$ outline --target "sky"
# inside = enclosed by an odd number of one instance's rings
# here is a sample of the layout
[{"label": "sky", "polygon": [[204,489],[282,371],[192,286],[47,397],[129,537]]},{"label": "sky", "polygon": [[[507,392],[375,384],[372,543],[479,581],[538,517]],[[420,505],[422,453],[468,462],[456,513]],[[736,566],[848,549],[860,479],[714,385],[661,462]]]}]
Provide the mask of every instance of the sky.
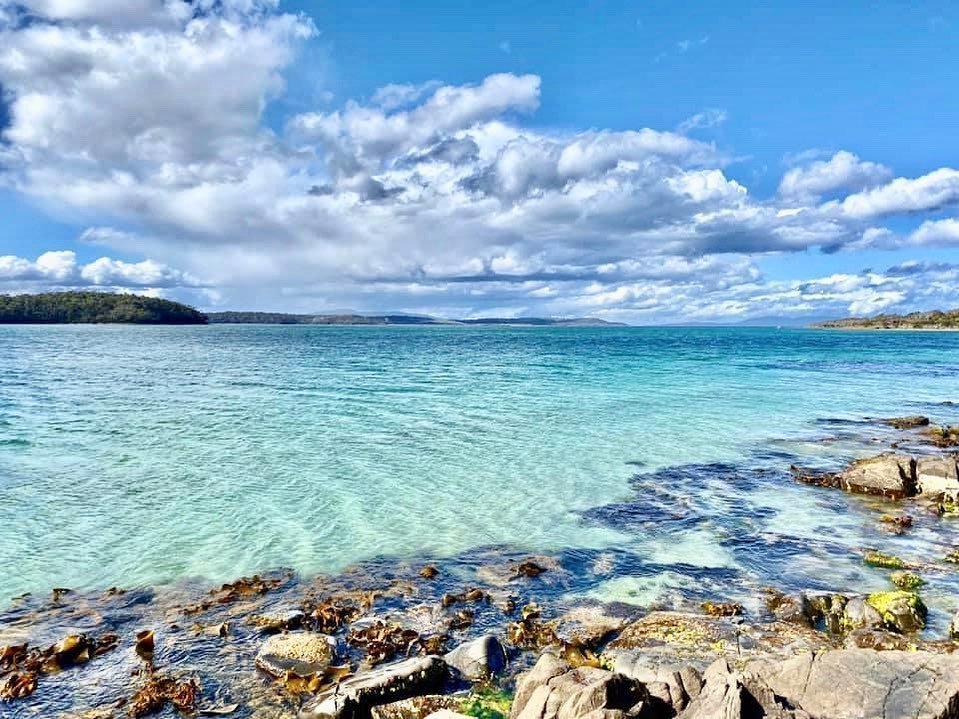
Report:
[{"label": "sky", "polygon": [[0,293],[80,289],[133,292],[184,301],[206,310],[411,312],[450,317],[587,316],[632,323],[781,321],[959,307],[959,52],[959,6],[951,2],[566,2],[344,2],[298,0],[0,0]]}]

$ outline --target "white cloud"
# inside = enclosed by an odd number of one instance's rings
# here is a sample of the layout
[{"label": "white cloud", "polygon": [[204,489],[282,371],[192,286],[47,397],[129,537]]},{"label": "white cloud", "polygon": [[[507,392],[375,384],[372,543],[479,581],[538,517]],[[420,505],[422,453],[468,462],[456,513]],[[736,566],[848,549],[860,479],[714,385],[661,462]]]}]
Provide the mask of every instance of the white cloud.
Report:
[{"label": "white cloud", "polygon": [[920,227],[910,234],[908,240],[909,244],[918,246],[959,247],[959,219],[952,218],[941,220],[924,222]]},{"label": "white cloud", "polygon": [[821,160],[790,169],[782,179],[779,189],[781,195],[793,201],[812,201],[823,195],[836,190],[856,191],[882,184],[892,178],[892,172],[881,164],[861,160],[855,155],[846,151],[839,151],[827,160]]},{"label": "white cloud", "polygon": [[897,214],[936,210],[959,202],[959,171],[951,168],[942,168],[917,178],[898,178],[886,184],[848,196],[837,204],[842,212],[855,219],[865,219]]},{"label": "white cloud", "polygon": [[693,115],[682,122],[677,126],[677,132],[684,134],[695,130],[712,128],[724,124],[728,118],[727,110],[711,108]]},{"label": "white cloud", "polygon": [[[671,132],[651,129],[559,131],[528,127],[526,119],[540,104],[541,82],[537,75],[495,74],[469,84],[392,84],[373,93],[368,104],[352,101],[328,110],[289,101],[303,111],[269,127],[263,119],[270,102],[287,98],[284,78],[300,45],[318,32],[306,17],[282,12],[272,0],[201,0],[186,11],[179,0],[132,0],[123,13],[107,1],[35,0],[32,21],[0,23],[0,83],[8,92],[11,122],[0,145],[0,182],[70,221],[92,225],[79,241],[137,261],[102,258],[82,266],[62,253],[35,260],[0,258],[0,277],[8,284],[117,286],[185,292],[200,284],[233,306],[312,310],[321,306],[401,309],[460,315],[500,308],[545,314],[580,314],[588,310],[624,317],[699,317],[907,304],[926,298],[922,277],[944,298],[946,280],[926,273],[853,281],[854,287],[764,281],[754,258],[764,253],[846,248],[952,244],[952,227],[940,220],[899,236],[875,221],[885,216],[945,206],[959,198],[954,170],[943,168],[916,179],[892,179],[888,169],[843,151],[825,159],[807,155],[783,177],[781,195],[757,199],[735,172],[729,154],[685,134],[722,123],[725,112],[706,109]],[[0,0],[5,13],[22,12]]]},{"label": "white cloud", "polygon": [[17,256],[0,256],[0,292],[14,291],[81,288],[134,288],[144,290],[166,288],[197,288],[200,283],[189,275],[152,260],[146,260],[134,263],[103,257],[87,264],[78,264],[73,250],[47,251],[33,261]]}]

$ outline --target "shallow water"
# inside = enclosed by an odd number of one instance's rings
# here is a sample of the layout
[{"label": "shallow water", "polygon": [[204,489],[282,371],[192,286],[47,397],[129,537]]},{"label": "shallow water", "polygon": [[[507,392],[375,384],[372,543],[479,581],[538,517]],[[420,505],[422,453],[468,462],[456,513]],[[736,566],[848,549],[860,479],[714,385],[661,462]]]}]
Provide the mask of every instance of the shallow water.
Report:
[{"label": "shallow water", "polygon": [[[792,461],[828,467],[883,448],[901,436],[862,418],[922,413],[942,422],[959,421],[959,375],[959,333],[894,333],[745,329],[212,326],[207,327],[51,326],[0,329],[0,598],[62,586],[77,588],[159,585],[193,577],[212,582],[282,566],[306,576],[373,559],[437,557],[461,561],[479,546],[563,554],[586,566],[567,591],[643,605],[765,586],[885,587],[885,573],[861,567],[861,549],[878,545],[916,559],[938,558],[952,542],[953,526],[942,522],[896,538],[876,533],[876,511],[864,500],[792,483],[785,470]],[[946,571],[929,592],[943,622],[954,586]]]}]

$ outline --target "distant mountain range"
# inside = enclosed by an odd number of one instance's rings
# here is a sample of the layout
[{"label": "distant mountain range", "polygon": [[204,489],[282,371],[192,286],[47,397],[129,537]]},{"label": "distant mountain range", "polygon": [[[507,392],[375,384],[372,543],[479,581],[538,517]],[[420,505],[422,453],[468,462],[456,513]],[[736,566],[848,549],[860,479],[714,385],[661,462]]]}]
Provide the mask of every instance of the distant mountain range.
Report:
[{"label": "distant mountain range", "polygon": [[446,319],[421,315],[397,314],[370,315],[349,313],[341,314],[297,314],[262,312],[241,312],[229,311],[206,314],[210,323],[261,324],[359,325],[487,325],[577,327],[627,326],[621,323],[609,322],[594,318],[573,318],[561,319],[530,317],[508,318]]},{"label": "distant mountain range", "polygon": [[865,318],[857,317],[826,321],[813,325],[820,328],[841,329],[959,329],[959,309],[944,311],[916,312],[904,315],[890,314],[884,314]]}]

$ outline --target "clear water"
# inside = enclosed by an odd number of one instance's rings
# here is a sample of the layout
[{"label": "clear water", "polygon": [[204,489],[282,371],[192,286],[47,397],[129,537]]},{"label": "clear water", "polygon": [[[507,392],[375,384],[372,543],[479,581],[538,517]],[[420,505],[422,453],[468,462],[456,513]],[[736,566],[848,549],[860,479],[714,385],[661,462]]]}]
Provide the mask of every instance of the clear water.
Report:
[{"label": "clear water", "polygon": [[860,567],[858,549],[879,544],[918,558],[941,555],[942,529],[920,527],[907,537],[877,537],[873,510],[866,501],[792,483],[784,473],[790,461],[830,464],[883,448],[894,437],[873,425],[825,421],[926,412],[939,421],[956,421],[959,401],[959,333],[886,333],[756,329],[535,328],[223,326],[200,327],[40,326],[0,328],[0,598],[54,587],[93,588],[167,583],[191,576],[217,581],[285,565],[307,575],[377,558],[464,557],[475,548],[504,545],[523,551],[579,553],[593,569],[576,591],[641,603],[724,583],[879,584],[884,578]]}]

